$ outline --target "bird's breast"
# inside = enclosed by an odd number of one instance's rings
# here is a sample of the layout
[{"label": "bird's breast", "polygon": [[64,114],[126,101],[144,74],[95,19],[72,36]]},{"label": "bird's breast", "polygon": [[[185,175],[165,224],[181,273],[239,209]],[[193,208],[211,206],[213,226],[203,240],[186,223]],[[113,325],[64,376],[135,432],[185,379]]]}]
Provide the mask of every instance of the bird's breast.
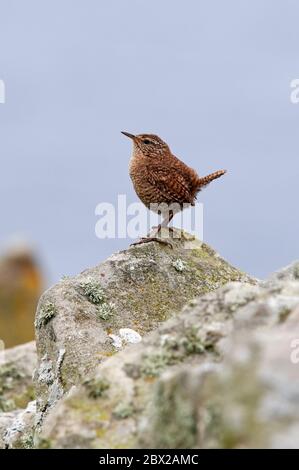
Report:
[{"label": "bird's breast", "polygon": [[149,179],[148,170],[148,166],[142,157],[138,158],[132,156],[130,160],[129,167],[129,173],[136,193],[140,200],[148,207],[152,204],[159,204],[164,201],[161,196],[160,191],[150,183]]}]

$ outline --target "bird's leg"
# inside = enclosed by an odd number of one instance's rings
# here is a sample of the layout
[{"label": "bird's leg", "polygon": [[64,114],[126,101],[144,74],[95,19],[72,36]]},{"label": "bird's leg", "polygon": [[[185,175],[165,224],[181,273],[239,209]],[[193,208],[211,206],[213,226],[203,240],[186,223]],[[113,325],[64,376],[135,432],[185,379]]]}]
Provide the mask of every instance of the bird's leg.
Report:
[{"label": "bird's leg", "polygon": [[[184,230],[182,229],[174,229],[173,227],[169,227],[168,225],[174,216],[174,212],[171,210],[170,210],[168,215],[162,222],[162,223],[157,226],[152,227],[152,229],[156,229],[156,235],[158,235],[162,228],[168,228],[170,234],[171,233],[172,234],[172,238],[176,238],[178,239],[182,238],[186,239],[185,235],[184,234]],[[177,233],[180,232],[180,234]]]},{"label": "bird's leg", "polygon": [[172,219],[174,215],[173,211],[171,209],[168,214],[164,219],[161,224],[160,223],[158,227],[154,227],[152,228],[157,228],[157,232],[156,230],[155,236],[150,236],[150,235],[144,238],[142,238],[138,241],[132,244],[132,246],[141,244],[153,241],[156,241],[162,244],[169,246],[173,249],[171,242],[165,239],[164,239],[160,236],[158,236],[162,228],[166,228]]},{"label": "bird's leg", "polygon": [[169,227],[168,226],[168,225],[174,216],[174,214],[172,210],[170,210],[167,216],[167,218],[166,216],[160,225],[159,225],[157,233],[159,233],[159,230],[160,232],[162,228],[166,228],[167,227],[172,231],[173,229]]},{"label": "bird's leg", "polygon": [[[157,226],[158,227],[153,227],[153,229],[157,229],[156,234],[157,235],[159,234],[162,228],[166,228],[174,216],[174,214],[172,210],[170,210],[167,216],[163,219],[162,223]],[[168,227],[169,231],[172,232],[173,232],[173,228],[172,227]]]}]

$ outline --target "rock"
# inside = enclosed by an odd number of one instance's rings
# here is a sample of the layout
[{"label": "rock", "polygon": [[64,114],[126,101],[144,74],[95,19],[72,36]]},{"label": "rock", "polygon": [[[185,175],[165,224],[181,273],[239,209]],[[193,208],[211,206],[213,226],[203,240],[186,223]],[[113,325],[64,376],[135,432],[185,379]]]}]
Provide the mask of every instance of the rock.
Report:
[{"label": "rock", "polygon": [[183,240],[173,241],[173,249],[152,243],[138,246],[116,254],[100,265],[74,278],[63,280],[44,294],[39,304],[36,320],[38,363],[35,375],[37,402],[33,401],[31,375],[37,361],[33,343],[2,352],[0,356],[0,401],[3,410],[0,414],[0,448],[214,448],[299,448],[299,284],[296,263],[276,273],[267,280],[257,282],[232,267],[207,246],[185,235]]},{"label": "rock", "polygon": [[[248,303],[244,308],[254,321],[256,327],[256,312],[265,313],[270,319],[266,328],[264,319],[260,323],[261,329],[248,331],[238,317],[245,317],[241,309],[236,313],[232,332],[227,339],[225,349],[221,348],[224,359],[221,364],[206,364],[196,367],[183,366],[177,370],[170,370],[162,376],[154,388],[151,411],[140,436],[143,445],[155,448],[187,447],[200,448],[299,448],[299,369],[299,282],[296,288],[289,284],[281,285],[281,292],[274,296],[269,292],[261,291],[260,295],[272,311],[273,318],[269,317],[269,310],[258,307],[259,302]],[[289,316],[281,318],[279,309],[282,305],[282,295],[289,292],[290,297],[284,296],[287,307],[291,298],[297,301],[297,306]],[[290,296],[291,290],[296,295]]]},{"label": "rock", "polygon": [[35,421],[35,403],[33,400],[35,395],[32,377],[37,361],[35,341],[9,349],[3,350],[0,354],[0,448],[27,448],[32,447]]},{"label": "rock", "polygon": [[35,341],[9,349],[0,352],[0,411],[7,412],[21,408],[25,408],[30,401],[34,399],[35,394],[32,379],[33,372],[37,362]]},{"label": "rock", "polygon": [[223,363],[196,367],[183,366],[177,369],[169,370],[161,376],[154,388],[151,409],[140,436],[142,446],[156,448],[299,448],[299,414],[298,410],[299,396],[298,390],[299,380],[298,368],[290,360],[290,340],[293,335],[279,327],[275,327],[272,331],[248,335],[244,332],[232,336]]},{"label": "rock", "polygon": [[[64,279],[45,293],[40,301],[36,317],[36,334],[38,354],[38,366],[35,376],[38,400],[37,400],[40,424],[45,414],[72,386],[83,382],[95,369],[102,362],[115,354],[126,344],[138,342],[148,333],[177,313],[189,301],[195,297],[215,290],[230,281],[256,282],[231,266],[209,247],[185,233],[183,238],[173,240],[173,249],[154,242],[133,247],[115,254],[95,268],[89,269],[71,279]],[[119,355],[114,360],[116,365],[122,363]],[[139,351],[144,349],[141,345]]]},{"label": "rock", "polygon": [[16,411],[8,412],[4,412],[0,413],[0,449],[4,449],[7,448],[7,445],[4,438],[6,432],[9,427],[12,423],[16,417],[18,413],[18,411],[14,410]]},{"label": "rock", "polygon": [[299,283],[292,281],[277,282],[275,286],[252,285],[235,282],[226,285],[218,290],[192,300],[179,314],[160,325],[155,331],[144,337],[142,342],[128,347],[114,355],[98,366],[93,375],[80,386],[73,387],[47,415],[36,438],[36,445],[40,447],[61,448],[160,448],[277,446],[280,437],[288,448],[298,444],[296,437],[299,409],[298,367],[291,363],[290,339],[297,337],[298,332],[294,327],[297,323],[296,313],[299,309]]},{"label": "rock", "polygon": [[33,447],[33,440],[35,428],[36,406],[36,401],[28,402],[26,409],[19,410],[9,413],[0,414],[0,448],[19,449],[17,448],[27,449]]},{"label": "rock", "polygon": [[299,433],[295,434],[294,429],[299,429],[299,414],[298,410],[299,398],[299,379],[298,366],[291,361],[291,346],[293,338],[299,338],[299,331],[292,328],[278,326],[266,332],[260,332],[249,337],[245,334],[232,337],[223,365],[217,372],[207,380],[203,394],[202,407],[203,413],[208,413],[203,420],[208,424],[204,426],[198,443],[201,447],[248,448],[299,448]]},{"label": "rock", "polygon": [[296,261],[291,264],[276,272],[269,278],[268,282],[274,282],[278,280],[299,280],[299,261]]}]

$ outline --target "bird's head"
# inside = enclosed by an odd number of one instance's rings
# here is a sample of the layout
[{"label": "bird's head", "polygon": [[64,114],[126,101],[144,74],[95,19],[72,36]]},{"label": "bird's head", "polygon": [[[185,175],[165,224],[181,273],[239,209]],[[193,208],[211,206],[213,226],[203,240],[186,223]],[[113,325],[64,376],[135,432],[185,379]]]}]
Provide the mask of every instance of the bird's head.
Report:
[{"label": "bird's head", "polygon": [[141,153],[146,157],[150,158],[161,157],[170,152],[168,145],[158,136],[153,134],[143,134],[135,135],[125,132],[121,133],[133,140],[134,149],[134,153],[138,156],[139,153]]}]

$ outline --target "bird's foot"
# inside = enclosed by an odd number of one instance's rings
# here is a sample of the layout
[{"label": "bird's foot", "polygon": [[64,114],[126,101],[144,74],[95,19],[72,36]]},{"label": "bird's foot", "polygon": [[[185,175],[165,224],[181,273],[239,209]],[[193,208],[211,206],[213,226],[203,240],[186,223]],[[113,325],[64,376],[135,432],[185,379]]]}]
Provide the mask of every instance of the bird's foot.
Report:
[{"label": "bird's foot", "polygon": [[[186,240],[189,238],[185,236],[185,233],[183,229],[176,228],[170,227],[164,227],[163,230],[168,229],[170,235],[171,234],[171,239],[182,239]],[[152,230],[161,230],[161,228],[158,226],[154,226],[153,225]],[[150,236],[150,235],[151,234],[147,235]]]},{"label": "bird's foot", "polygon": [[136,242],[133,243],[129,246],[134,246],[150,242],[155,241],[159,243],[170,247],[173,248],[173,246],[170,241],[157,237],[146,237],[142,238]]},{"label": "bird's foot", "polygon": [[167,226],[154,226],[153,225],[152,230],[158,230],[165,229],[163,230],[167,229],[171,232],[173,233],[174,229],[173,227]]}]

